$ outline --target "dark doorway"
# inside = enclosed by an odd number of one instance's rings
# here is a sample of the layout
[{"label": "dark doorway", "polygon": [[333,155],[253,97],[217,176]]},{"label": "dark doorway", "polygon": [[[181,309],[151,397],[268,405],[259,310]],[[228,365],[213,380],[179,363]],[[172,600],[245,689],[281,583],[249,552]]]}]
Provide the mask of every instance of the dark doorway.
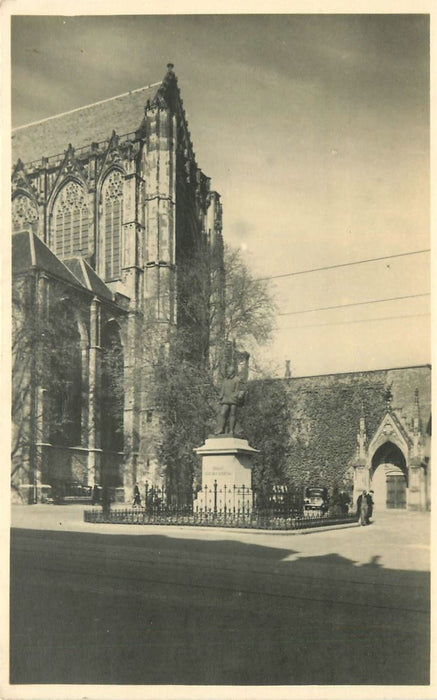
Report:
[{"label": "dark doorway", "polygon": [[403,474],[398,474],[396,475],[387,475],[386,479],[387,487],[386,507],[390,509],[406,509],[406,482]]},{"label": "dark doorway", "polygon": [[375,501],[381,508],[394,509],[405,509],[407,500],[408,472],[404,455],[400,448],[391,441],[387,441],[380,446],[376,451],[372,459],[371,482],[371,487],[375,493]]}]

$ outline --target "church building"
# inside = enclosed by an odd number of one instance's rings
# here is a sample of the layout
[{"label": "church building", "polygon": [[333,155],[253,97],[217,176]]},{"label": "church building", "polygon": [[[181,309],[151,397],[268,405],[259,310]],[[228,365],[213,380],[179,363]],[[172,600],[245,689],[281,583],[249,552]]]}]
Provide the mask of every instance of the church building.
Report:
[{"label": "church building", "polygon": [[185,284],[180,270],[197,257],[212,264],[204,266],[208,277],[213,263],[219,272],[223,269],[222,215],[220,197],[197,163],[173,64],[169,64],[163,81],[15,129],[12,136],[13,318],[13,404],[12,487],[13,501],[24,503],[41,501],[46,485],[74,495],[77,485],[91,486],[105,482],[118,492],[120,500],[131,495],[134,483],[156,477],[157,417],[147,398],[147,355],[152,334],[161,352],[167,352],[174,330],[188,321],[184,312],[187,296],[196,291]]},{"label": "church building", "polygon": [[[191,326],[192,347],[186,350],[201,357],[214,350],[221,357],[224,292],[222,216],[220,197],[197,163],[173,64],[161,82],[14,129],[12,140],[12,263],[13,293],[12,499],[18,503],[41,502],[50,488],[72,498],[96,484],[110,486],[119,501],[130,500],[135,483],[155,482],[162,477],[157,457],[160,440],[160,419],[150,398],[150,367],[157,355],[169,353],[176,330]],[[373,489],[377,509],[428,509],[430,494],[431,367],[423,366],[309,377],[286,377],[261,383],[263,403],[270,385],[280,386],[281,400],[290,407],[291,423],[287,424],[287,480],[293,484],[345,488],[355,504],[360,491]],[[207,318],[193,321],[191,310],[206,289],[219,309],[215,326],[211,327]],[[262,426],[249,437],[253,448],[262,447]]]}]

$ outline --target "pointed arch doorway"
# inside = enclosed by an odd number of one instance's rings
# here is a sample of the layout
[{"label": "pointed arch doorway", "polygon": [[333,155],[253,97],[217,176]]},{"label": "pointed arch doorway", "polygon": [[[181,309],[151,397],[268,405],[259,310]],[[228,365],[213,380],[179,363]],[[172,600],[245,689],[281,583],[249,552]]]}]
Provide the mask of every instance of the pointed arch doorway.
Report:
[{"label": "pointed arch doorway", "polygon": [[400,448],[390,440],[380,445],[373,455],[372,460],[370,474],[370,487],[374,492],[374,498],[375,506],[379,509],[406,509],[407,503],[408,473],[405,456]]}]

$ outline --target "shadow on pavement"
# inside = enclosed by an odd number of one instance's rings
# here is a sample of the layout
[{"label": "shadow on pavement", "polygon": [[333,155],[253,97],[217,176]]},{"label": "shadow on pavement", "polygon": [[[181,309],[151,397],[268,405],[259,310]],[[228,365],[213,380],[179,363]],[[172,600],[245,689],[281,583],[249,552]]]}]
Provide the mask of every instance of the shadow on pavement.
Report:
[{"label": "shadow on pavement", "polygon": [[429,683],[429,575],[425,572],[382,568],[377,553],[363,567],[333,551],[321,556],[300,556],[300,551],[227,540],[200,540],[160,535],[122,535],[13,529],[11,543],[11,684],[243,685],[425,685]]}]

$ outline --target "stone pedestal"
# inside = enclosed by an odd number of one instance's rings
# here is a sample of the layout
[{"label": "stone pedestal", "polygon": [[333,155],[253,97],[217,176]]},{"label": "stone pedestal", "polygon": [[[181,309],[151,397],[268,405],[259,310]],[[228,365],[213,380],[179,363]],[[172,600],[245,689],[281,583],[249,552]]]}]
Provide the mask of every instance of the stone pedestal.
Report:
[{"label": "stone pedestal", "polygon": [[247,509],[252,502],[252,492],[251,488],[252,474],[251,462],[253,455],[260,452],[250,446],[247,440],[230,435],[221,435],[208,438],[203,445],[195,450],[202,458],[202,488],[194,504],[195,507],[222,509],[238,509],[243,507]]}]

